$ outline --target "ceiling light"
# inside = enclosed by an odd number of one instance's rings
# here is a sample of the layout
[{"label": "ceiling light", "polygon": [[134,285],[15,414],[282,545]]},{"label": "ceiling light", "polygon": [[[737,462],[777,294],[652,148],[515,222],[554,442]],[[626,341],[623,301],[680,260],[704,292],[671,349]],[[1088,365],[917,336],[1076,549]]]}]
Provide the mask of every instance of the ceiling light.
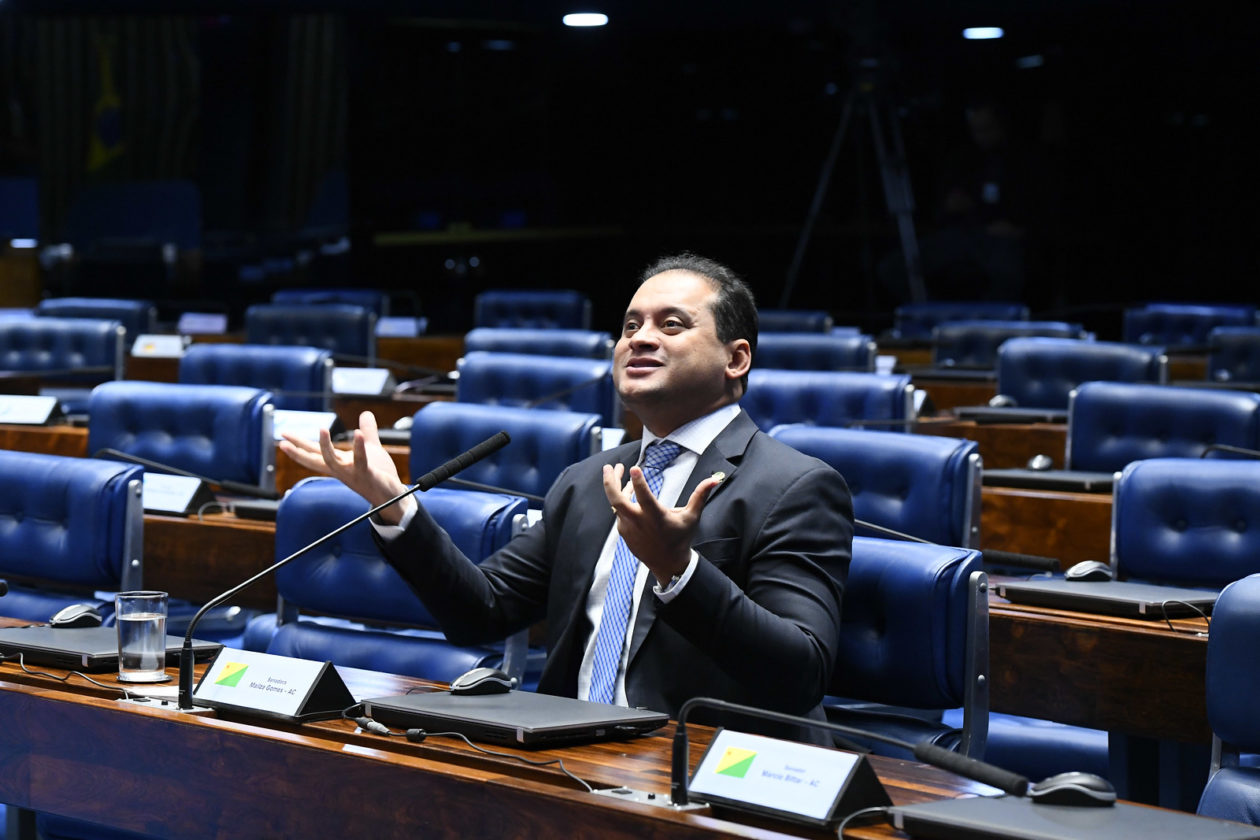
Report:
[{"label": "ceiling light", "polygon": [[608,16],[602,13],[590,12],[582,12],[578,13],[570,13],[563,16],[563,22],[566,26],[575,27],[597,27],[606,25],[608,22]]},{"label": "ceiling light", "polygon": [[963,29],[963,38],[970,40],[976,40],[999,39],[1004,36],[1004,30],[1000,27],[972,27]]}]

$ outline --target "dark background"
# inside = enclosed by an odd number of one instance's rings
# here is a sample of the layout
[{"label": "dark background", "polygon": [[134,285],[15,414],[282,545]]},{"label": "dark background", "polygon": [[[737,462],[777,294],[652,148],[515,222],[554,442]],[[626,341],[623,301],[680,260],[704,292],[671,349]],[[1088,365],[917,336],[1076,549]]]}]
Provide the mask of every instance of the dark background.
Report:
[{"label": "dark background", "polygon": [[[880,330],[907,293],[880,279],[879,261],[896,256],[899,241],[882,196],[874,145],[864,121],[855,118],[846,133],[795,283],[785,280],[847,98],[862,80],[899,117],[921,235],[932,230],[937,185],[949,155],[967,140],[962,109],[979,94],[1005,106],[1020,144],[1036,153],[1052,188],[1032,234],[1025,297],[1037,316],[1081,321],[1105,338],[1116,337],[1122,306],[1148,300],[1257,302],[1257,80],[1258,3],[1070,1],[676,2],[629,0],[584,5],[608,12],[612,22],[600,30],[572,30],[559,24],[569,5],[557,3],[289,2],[181,4],[177,17],[166,4],[9,1],[0,7],[3,173],[40,177],[42,238],[57,241],[74,198],[88,183],[174,177],[196,182],[202,194],[202,243],[192,269],[149,287],[166,311],[217,304],[233,310],[284,285],[349,284],[395,290],[395,314],[426,313],[439,333],[467,329],[472,296],[483,288],[560,286],[582,289],[595,300],[597,328],[614,327],[637,271],[659,254],[687,248],[725,261],[750,278],[762,306],[829,309],[839,323]],[[113,131],[122,152],[105,166],[88,167],[85,143],[101,131]],[[104,35],[121,104],[102,112],[100,46]],[[964,42],[962,27],[1002,25],[1008,36],[1000,41]],[[46,278],[46,294],[85,291],[64,271]],[[350,252],[320,256],[319,247],[345,234]],[[951,294],[929,284],[929,298]]]}]

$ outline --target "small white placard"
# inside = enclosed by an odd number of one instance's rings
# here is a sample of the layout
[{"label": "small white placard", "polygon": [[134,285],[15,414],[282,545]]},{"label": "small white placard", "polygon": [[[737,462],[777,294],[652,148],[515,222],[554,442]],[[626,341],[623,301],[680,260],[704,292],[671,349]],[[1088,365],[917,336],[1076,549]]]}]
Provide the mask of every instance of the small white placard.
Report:
[{"label": "small white placard", "polygon": [[0,424],[45,425],[56,412],[58,407],[58,399],[54,396],[14,395],[0,395]]},{"label": "small white placard", "polygon": [[601,437],[601,451],[606,451],[621,445],[624,440],[625,434],[625,429],[613,427],[604,427],[600,429]]},{"label": "small white placard", "polygon": [[338,368],[333,369],[332,378],[332,391],[337,394],[371,395],[375,396],[387,393],[392,389],[395,383],[390,370],[385,368]]},{"label": "small white placard", "polygon": [[228,318],[226,314],[218,313],[185,312],[179,317],[176,331],[183,335],[201,334],[205,335],[214,334],[223,334],[227,332]]},{"label": "small white placard", "polygon": [[212,495],[201,479],[193,477],[160,473],[146,471],[143,476],[142,493],[142,506],[145,511],[177,514],[182,515],[190,510],[197,501],[199,494],[203,497]]},{"label": "small white placard", "polygon": [[131,349],[131,356],[136,357],[159,358],[181,358],[184,354],[189,340],[183,335],[155,334],[141,334],[136,337]]},{"label": "small white placard", "polygon": [[301,439],[318,441],[320,429],[331,429],[338,416],[333,412],[323,412],[276,409],[273,415],[273,425],[274,439],[279,441],[285,433]]},{"label": "small white placard", "polygon": [[875,359],[875,371],[880,374],[893,374],[897,363],[898,357],[894,355],[877,355]]},{"label": "small white placard", "polygon": [[689,790],[699,801],[709,797],[728,802],[742,803],[766,810],[799,815],[818,822],[828,819],[842,788],[860,759],[859,755],[802,743],[786,741],[724,729],[717,733],[689,784]]},{"label": "small white placard", "polygon": [[377,319],[376,334],[379,337],[417,337],[420,333],[418,319],[413,317],[388,316]]},{"label": "small white placard", "polygon": [[194,692],[194,699],[209,703],[242,708],[289,717],[298,715],[324,670],[326,663],[224,647],[217,655]]}]

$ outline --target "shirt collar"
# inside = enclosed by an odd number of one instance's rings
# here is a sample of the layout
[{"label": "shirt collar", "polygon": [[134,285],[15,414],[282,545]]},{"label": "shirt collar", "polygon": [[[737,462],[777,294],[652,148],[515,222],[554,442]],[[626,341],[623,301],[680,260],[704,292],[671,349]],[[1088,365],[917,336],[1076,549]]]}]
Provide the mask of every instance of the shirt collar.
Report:
[{"label": "shirt collar", "polygon": [[[663,439],[676,442],[685,449],[698,454],[703,452],[717,436],[740,412],[739,403],[732,403],[721,407],[708,414],[690,421],[676,429]],[[641,439],[640,462],[647,446],[661,438],[645,427]]]}]

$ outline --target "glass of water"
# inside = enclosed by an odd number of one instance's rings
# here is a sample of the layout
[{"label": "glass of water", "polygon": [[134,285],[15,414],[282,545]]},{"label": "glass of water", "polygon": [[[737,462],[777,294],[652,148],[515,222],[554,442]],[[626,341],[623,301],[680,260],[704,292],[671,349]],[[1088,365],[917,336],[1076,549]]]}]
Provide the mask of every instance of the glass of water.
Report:
[{"label": "glass of water", "polygon": [[168,593],[158,591],[130,591],[117,593],[115,597],[115,618],[118,638],[119,658],[119,680],[125,682],[160,682],[169,679],[165,670],[166,636],[166,623],[168,604]]}]

